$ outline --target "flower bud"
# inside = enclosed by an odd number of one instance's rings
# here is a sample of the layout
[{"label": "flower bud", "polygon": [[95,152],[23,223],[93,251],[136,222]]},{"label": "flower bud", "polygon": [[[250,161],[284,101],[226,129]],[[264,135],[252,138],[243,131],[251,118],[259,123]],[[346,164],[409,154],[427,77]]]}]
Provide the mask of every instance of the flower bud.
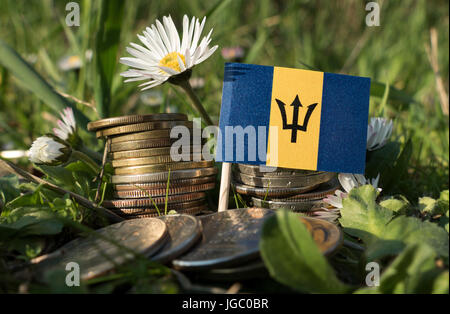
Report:
[{"label": "flower bud", "polygon": [[43,164],[53,166],[58,165],[64,163],[68,161],[71,155],[72,151],[70,144],[63,140],[51,134],[47,134],[38,138],[33,142],[31,147],[29,151],[29,160],[36,164]]}]

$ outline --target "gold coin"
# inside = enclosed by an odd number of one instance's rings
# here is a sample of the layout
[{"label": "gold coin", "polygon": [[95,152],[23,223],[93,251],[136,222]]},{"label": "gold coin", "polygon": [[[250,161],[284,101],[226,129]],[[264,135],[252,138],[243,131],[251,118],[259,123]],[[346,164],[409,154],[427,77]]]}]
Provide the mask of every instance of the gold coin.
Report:
[{"label": "gold coin", "polygon": [[116,126],[123,125],[134,124],[153,121],[162,121],[183,120],[187,120],[187,116],[185,114],[173,113],[158,113],[160,114],[136,115],[132,115],[116,117],[104,119],[99,120],[88,123],[87,128],[90,131],[95,131],[99,129]]},{"label": "gold coin", "polygon": [[126,208],[141,207],[156,204],[158,205],[165,204],[167,198],[167,203],[176,203],[189,201],[201,199],[204,199],[206,195],[204,192],[198,192],[194,193],[174,195],[170,195],[166,197],[145,198],[135,199],[113,200],[106,200],[101,204],[107,208]]},{"label": "gold coin", "polygon": [[[131,214],[118,214],[124,218],[129,219],[150,218],[157,217],[163,215],[164,215],[164,209],[162,209],[161,211],[160,209],[161,215],[157,212],[153,213]],[[181,214],[196,215],[201,213],[207,210],[207,205],[203,205],[201,206],[187,209],[183,209],[177,210],[177,214]]]},{"label": "gold coin", "polygon": [[324,171],[317,171],[305,170],[293,169],[277,167],[273,167],[261,165],[261,166],[256,165],[242,164],[233,164],[234,170],[242,173],[246,175],[260,177],[276,177],[301,176],[313,174],[318,174]]},{"label": "gold coin", "polygon": [[232,182],[232,185],[235,189],[237,193],[247,195],[261,197],[286,197],[303,193],[311,191],[315,189],[319,184],[315,185],[291,188],[281,188],[283,187],[275,188],[269,188],[249,186],[248,185]]},{"label": "gold coin", "polygon": [[178,170],[199,168],[203,168],[212,167],[215,163],[212,161],[199,161],[197,162],[179,162],[163,164],[159,164],[138,166],[122,167],[114,169],[114,174],[119,175],[130,175],[137,174],[154,173],[172,170]]},{"label": "gold coin", "polygon": [[298,218],[303,222],[310,233],[312,237],[324,255],[329,256],[340,248],[343,243],[343,233],[341,229],[336,225],[327,221],[320,219],[315,218],[303,217],[299,215]]},{"label": "gold coin", "polygon": [[100,130],[95,133],[97,137],[109,136],[121,134],[149,131],[161,129],[170,129],[175,126],[185,126],[189,128],[193,127],[192,121],[155,121],[153,122],[148,122],[118,126],[110,128]]},{"label": "gold coin", "polygon": [[[110,152],[124,151],[151,148],[163,147],[172,146],[179,139],[173,138],[157,138],[155,139],[148,139],[128,141],[124,142],[112,143],[110,147]],[[173,149],[181,149],[181,146],[178,146]],[[207,141],[202,141],[201,144],[203,144]],[[188,144],[190,145],[192,141]]]},{"label": "gold coin", "polygon": [[131,150],[141,149],[148,148],[154,148],[171,146],[175,140],[176,139],[165,138],[163,139],[151,139],[131,141],[115,143],[111,144],[110,148],[110,152],[126,151]]},{"label": "gold coin", "polygon": [[[127,191],[139,189],[146,189],[144,190],[153,189],[161,189],[167,187],[167,182],[149,182],[147,183],[125,184],[117,184],[113,185],[114,191]],[[186,179],[170,180],[169,184],[169,188],[182,187],[193,185],[203,184],[215,182],[216,178],[213,176],[209,176],[205,177],[193,178]]]},{"label": "gold coin", "polygon": [[117,152],[113,152],[109,154],[110,159],[116,160],[118,159],[135,158],[148,157],[166,155],[174,155],[172,154],[182,155],[188,153],[202,153],[202,147],[198,145],[189,146],[189,152],[185,152],[181,151],[175,147],[163,147],[155,148],[137,149]]},{"label": "gold coin", "polygon": [[161,130],[157,130],[149,131],[134,133],[126,135],[119,136],[115,136],[111,138],[111,143],[116,143],[130,141],[134,140],[155,139],[170,138],[171,129],[163,129]]},{"label": "gold coin", "polygon": [[[156,207],[153,204],[145,207],[125,208],[113,208],[110,210],[117,214],[135,214],[152,213],[156,213],[157,211]],[[191,201],[169,204],[167,204],[167,210],[176,210],[193,208],[205,205],[205,199],[200,199],[198,200]],[[158,209],[164,211],[165,204],[161,205],[163,206],[158,206]]]},{"label": "gold coin", "polygon": [[[165,171],[163,172],[132,175],[113,175],[111,180],[113,184],[122,184],[141,183],[158,182],[162,182],[166,183],[169,176],[169,172]],[[170,181],[175,180],[192,178],[196,178],[208,176],[212,176],[217,174],[217,168],[213,167],[207,168],[178,170],[170,171]]]},{"label": "gold coin", "polygon": [[[138,158],[120,159],[111,161],[114,168],[119,167],[135,166],[142,165],[158,164],[167,163],[171,163],[175,162],[172,157],[173,156],[167,155],[160,155],[162,156],[144,157]],[[179,157],[183,158],[179,161],[191,161],[195,159],[199,159],[202,160],[200,153],[193,155],[183,155]]]},{"label": "gold coin", "polygon": [[205,191],[209,190],[214,189],[216,183],[208,183],[204,184],[187,186],[181,187],[169,187],[169,189],[162,188],[158,189],[140,189],[124,191],[118,191],[114,192],[114,197],[127,199],[130,198],[140,198],[162,196],[169,195],[173,195],[189,193]]}]

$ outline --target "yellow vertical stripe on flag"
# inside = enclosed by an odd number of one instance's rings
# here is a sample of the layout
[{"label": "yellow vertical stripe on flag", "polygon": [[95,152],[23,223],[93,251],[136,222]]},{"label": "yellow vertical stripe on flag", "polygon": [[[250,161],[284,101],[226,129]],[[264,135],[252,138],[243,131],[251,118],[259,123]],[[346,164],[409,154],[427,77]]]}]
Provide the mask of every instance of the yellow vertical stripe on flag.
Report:
[{"label": "yellow vertical stripe on flag", "polygon": [[[270,124],[266,165],[275,167],[300,168],[307,170],[317,170],[322,98],[323,80],[323,72],[312,71],[278,67],[274,67],[271,105],[270,112]],[[302,126],[309,108],[311,112],[310,117],[306,127],[306,131],[301,130],[297,130],[295,136],[289,126]],[[293,116],[295,110],[293,105],[297,96],[302,106],[297,106],[298,117],[296,122]],[[283,123],[282,112],[279,103],[284,104],[285,115],[286,129],[283,128]],[[278,132],[277,141],[272,140],[271,132]]]}]

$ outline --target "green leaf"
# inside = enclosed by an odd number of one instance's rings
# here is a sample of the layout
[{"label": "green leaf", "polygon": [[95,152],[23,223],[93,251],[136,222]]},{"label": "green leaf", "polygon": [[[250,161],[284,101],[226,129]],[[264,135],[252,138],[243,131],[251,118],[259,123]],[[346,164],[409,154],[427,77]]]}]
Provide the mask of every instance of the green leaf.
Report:
[{"label": "green leaf", "polygon": [[37,168],[43,172],[45,174],[54,182],[58,185],[62,187],[71,188],[75,187],[76,183],[73,176],[71,171],[66,169],[66,168],[59,166],[55,166],[39,165]]},{"label": "green leaf", "polygon": [[98,112],[101,118],[109,116],[109,108],[111,104],[111,89],[117,61],[117,53],[119,45],[122,20],[123,13],[123,9],[125,2],[121,0],[102,0],[100,5],[98,31],[96,35],[96,43],[94,56],[95,68],[95,96]]},{"label": "green leaf", "polygon": [[436,213],[445,214],[446,212],[448,213],[450,203],[449,200],[449,190],[445,190],[440,193],[440,198],[438,199],[438,203],[439,211]]},{"label": "green leaf", "polygon": [[449,294],[449,271],[444,271],[446,272],[441,273],[435,280],[433,284],[432,293],[435,294]]},{"label": "green leaf", "polygon": [[449,190],[447,190],[449,189],[445,190],[440,193],[440,198],[438,199],[448,206],[449,204]]},{"label": "green leaf", "polygon": [[439,225],[442,227],[449,233],[449,190],[445,190],[440,193],[440,198],[438,199],[438,203],[439,213],[443,213],[439,220]]},{"label": "green leaf", "polygon": [[45,238],[41,236],[29,236],[24,238],[18,237],[11,239],[7,246],[8,246],[10,250],[17,251],[21,254],[28,260],[30,260],[40,255],[46,246]]},{"label": "green leaf", "polygon": [[299,220],[299,215],[285,211],[280,211],[270,218],[264,223],[260,245],[262,258],[272,277],[278,281],[298,291],[312,293],[342,293],[348,291],[350,288],[339,281],[335,275],[334,271],[320,251],[304,224]]},{"label": "green leaf", "polygon": [[0,234],[2,239],[17,237],[22,237],[37,235],[52,235],[60,233],[63,227],[63,223],[59,220],[48,210],[36,208],[19,208],[10,213],[13,215],[21,215],[14,212],[16,211],[26,212],[21,217],[10,223],[0,223]]},{"label": "green leaf", "polygon": [[405,293],[409,290],[413,290],[412,287],[408,287],[408,282],[411,282],[413,287],[417,285],[414,284],[420,276],[420,271],[429,271],[435,267],[435,261],[436,256],[432,249],[425,245],[412,245],[405,249],[394,261],[391,266],[387,269],[383,275],[383,279],[380,283],[380,290],[386,293]]},{"label": "green leaf", "polygon": [[410,204],[407,199],[403,198],[405,199],[388,198],[380,202],[380,206],[381,206],[390,210],[396,213],[397,214],[404,214],[410,206]]},{"label": "green leaf", "polygon": [[361,187],[351,190],[348,197],[343,200],[343,207],[341,210],[341,215],[340,222],[343,227],[345,232],[355,237],[361,238],[367,245],[369,245],[377,241],[377,237],[385,232],[386,226],[393,217],[393,211],[380,206],[376,203],[377,191],[372,185],[366,185]]},{"label": "green leaf", "polygon": [[[355,293],[381,293],[388,294],[399,293],[403,294],[432,293],[448,293],[448,272],[437,268],[435,264],[436,254],[432,248],[423,244],[412,244],[407,247],[392,263],[384,272],[381,277],[380,284],[378,287],[360,289]],[[443,281],[447,277],[447,282]]]},{"label": "green leaf", "polygon": [[428,213],[433,214],[438,204],[436,200],[430,197],[422,197],[420,198],[419,199],[419,209],[421,213]]},{"label": "green leaf", "polygon": [[[401,241],[403,245],[423,243],[428,245],[435,250],[435,251],[439,256],[448,257],[449,243],[448,233],[437,225],[436,223],[432,223],[428,221],[421,221],[420,219],[413,217],[399,216],[387,225],[385,232],[386,233],[379,235],[380,241],[377,245],[379,247],[383,247],[384,243],[389,243],[393,241]],[[379,251],[369,247],[366,253],[369,259],[375,259],[384,255],[383,250]]]},{"label": "green leaf", "polygon": [[38,206],[42,205],[42,200],[39,193],[39,188],[34,191],[35,192],[25,194],[18,197],[14,199],[6,204],[6,208],[11,209],[9,210],[16,208],[24,206]]},{"label": "green leaf", "polygon": [[65,107],[71,107],[74,111],[75,116],[77,120],[77,124],[86,130],[86,126],[89,121],[85,115],[81,112],[70,102],[59,94],[18,54],[15,50],[0,39],[0,64],[6,68],[29,90],[33,93],[53,110],[55,114],[59,114]]},{"label": "green leaf", "polygon": [[3,203],[7,203],[7,202],[12,200],[20,195],[19,182],[18,177],[15,175],[10,175],[0,177],[0,199]]},{"label": "green leaf", "polygon": [[436,200],[430,197],[423,197],[419,198],[419,209],[421,213],[427,213],[434,216],[435,215],[444,215],[449,208],[449,192],[450,191],[446,190],[440,193],[440,198]]},{"label": "green leaf", "polygon": [[77,162],[73,162],[64,167],[66,169],[72,172],[81,172],[93,178],[98,174],[94,172],[92,168],[88,166],[85,162],[81,161],[75,161]]},{"label": "green leaf", "polygon": [[447,210],[447,212],[443,215],[442,216],[439,220],[439,225],[444,228],[447,232],[448,234],[449,232],[449,210]]},{"label": "green leaf", "polygon": [[362,239],[366,246],[366,250],[367,260],[371,261],[384,256],[397,254],[405,247],[409,244],[425,243],[435,250],[438,255],[448,258],[449,242],[448,233],[436,224],[426,221],[422,221],[414,217],[399,216],[394,219],[394,211],[376,204],[376,199],[377,193],[375,188],[369,185],[366,185],[352,190],[347,198],[343,200],[343,205],[340,222],[343,227],[345,232],[355,237]]},{"label": "green leaf", "polygon": [[45,211],[41,211],[31,215],[27,215],[20,219],[16,222],[12,224],[12,227],[20,230],[20,236],[39,235],[52,235],[57,234],[61,232],[63,227],[63,223],[54,218],[49,212]]}]

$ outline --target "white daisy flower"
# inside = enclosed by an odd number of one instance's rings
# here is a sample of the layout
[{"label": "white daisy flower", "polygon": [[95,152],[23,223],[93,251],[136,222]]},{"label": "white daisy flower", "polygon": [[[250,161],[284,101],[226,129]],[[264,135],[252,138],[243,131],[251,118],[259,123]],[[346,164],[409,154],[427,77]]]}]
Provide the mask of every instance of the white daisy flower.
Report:
[{"label": "white daisy flower", "polygon": [[342,200],[347,197],[349,192],[354,188],[365,185],[370,184],[381,193],[382,189],[378,187],[379,175],[375,178],[371,180],[366,179],[363,175],[355,174],[342,173],[337,176],[342,187],[344,188],[345,192],[338,190],[335,191],[335,195],[329,195],[323,199],[324,202],[336,208],[342,209]]},{"label": "white daisy flower", "polygon": [[332,223],[336,223],[340,215],[340,213],[339,209],[331,207],[332,208],[327,208],[323,207],[318,210],[314,211],[312,214],[314,218],[322,219]]},{"label": "white daisy flower", "polygon": [[59,60],[58,65],[59,69],[63,71],[67,71],[79,69],[82,67],[82,62],[81,58],[77,55],[73,55],[69,56],[66,56]]},{"label": "white daisy flower", "polygon": [[370,122],[368,126],[367,139],[367,150],[372,151],[380,148],[384,146],[387,142],[392,133],[393,124],[392,120],[388,120],[384,118],[371,118]]},{"label": "white daisy flower", "polygon": [[234,47],[224,47],[221,51],[222,57],[226,60],[241,60],[244,56],[244,51],[242,47],[238,46]]},{"label": "white daisy flower", "polygon": [[186,73],[187,77],[182,79],[189,79],[191,68],[209,58],[218,47],[217,45],[211,48],[207,47],[211,41],[212,28],[207,36],[200,39],[205,23],[206,17],[201,21],[193,16],[190,22],[186,14],[183,18],[183,32],[181,40],[171,16],[165,16],[162,23],[158,20],[144,31],[142,35],[137,36],[144,45],[142,46],[131,42],[127,50],[133,57],[124,57],[120,59],[120,62],[133,68],[120,74],[126,78],[125,82],[148,80],[148,81],[138,86],[145,90],[157,86],[182,73]]},{"label": "white daisy flower", "polygon": [[334,207],[335,208],[342,208],[342,199],[346,197],[347,195],[347,194],[339,190],[335,190],[335,195],[327,195],[327,196],[323,201],[328,204]]},{"label": "white daisy flower", "polygon": [[[59,60],[58,65],[59,69],[65,72],[68,71],[81,69],[83,65],[82,59],[77,55],[70,55],[64,57]],[[85,60],[87,61],[91,61],[93,54],[92,50],[88,49],[85,53]]]},{"label": "white daisy flower", "polygon": [[76,123],[72,108],[68,107],[66,107],[60,114],[60,116],[62,120],[57,120],[58,128],[53,128],[53,131],[55,135],[64,140],[68,140],[70,135],[74,134],[76,131]]},{"label": "white daisy flower", "polygon": [[317,218],[323,219],[331,222],[336,223],[340,215],[340,211],[343,207],[343,199],[347,197],[349,193],[353,188],[369,184],[375,187],[379,193],[383,190],[378,187],[379,175],[375,178],[371,180],[366,179],[363,175],[357,174],[352,174],[342,173],[338,175],[339,182],[346,192],[340,190],[336,190],[334,195],[328,195],[323,200],[328,206],[321,208],[313,212],[313,216]]},{"label": "white daisy flower", "polygon": [[56,165],[56,164],[64,162],[68,160],[71,154],[71,147],[67,144],[60,140],[49,135],[50,136],[42,136],[38,138],[33,142],[31,147],[29,151],[29,160],[34,163],[39,164]]}]

